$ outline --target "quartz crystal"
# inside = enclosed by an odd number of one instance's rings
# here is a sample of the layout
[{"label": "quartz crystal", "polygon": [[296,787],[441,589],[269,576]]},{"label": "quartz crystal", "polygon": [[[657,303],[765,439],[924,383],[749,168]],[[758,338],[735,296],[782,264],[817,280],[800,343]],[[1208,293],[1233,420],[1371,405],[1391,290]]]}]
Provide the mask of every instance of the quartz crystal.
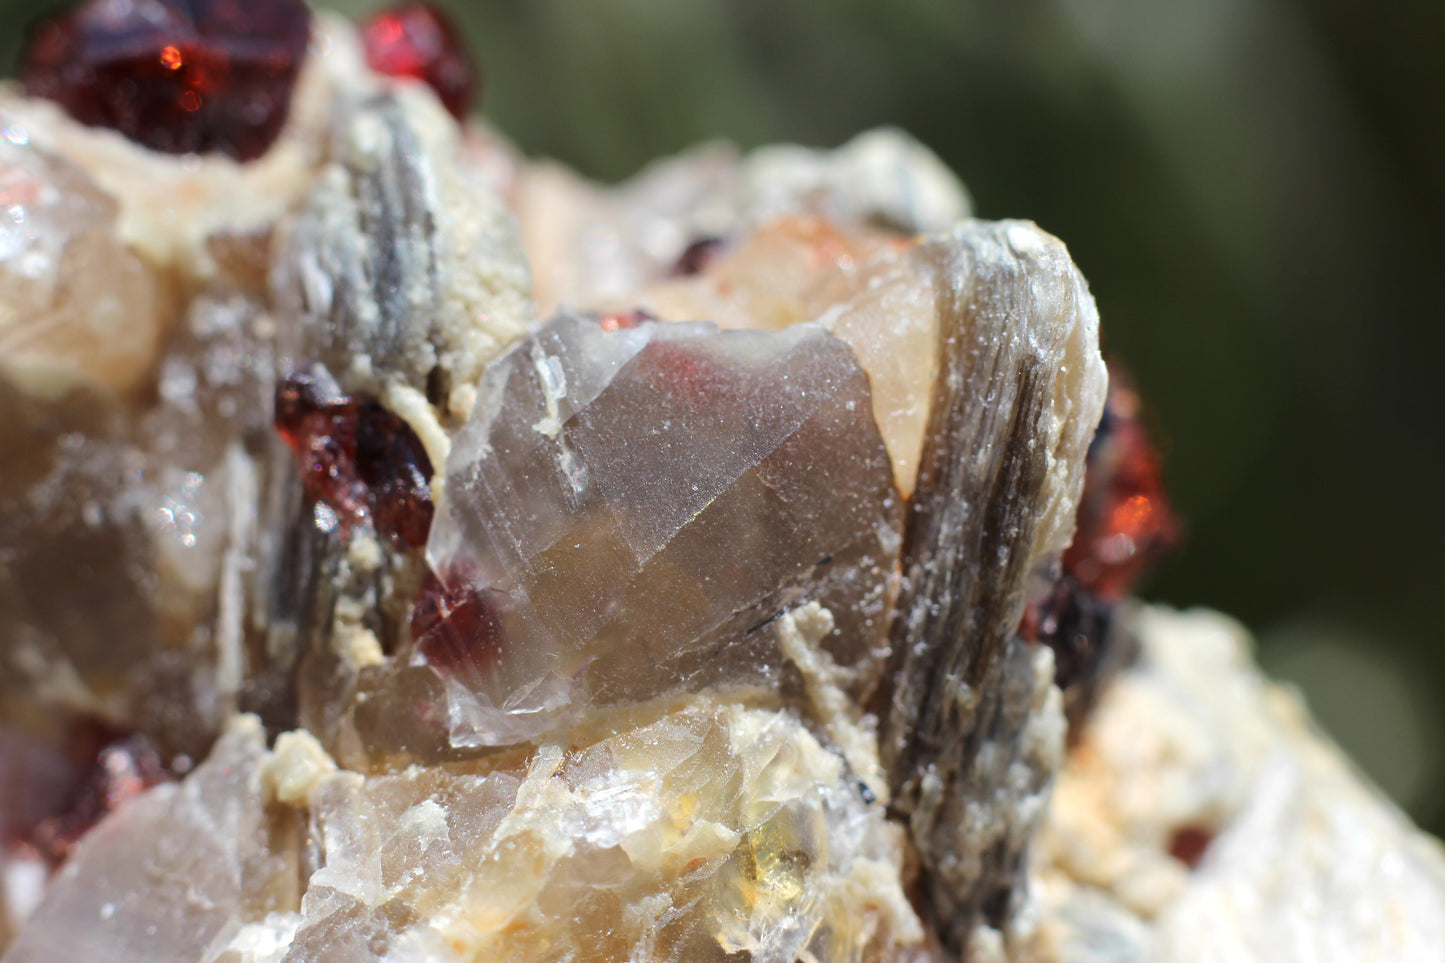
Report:
[{"label": "quartz crystal", "polygon": [[0,364],[12,377],[22,379],[33,389],[56,395],[82,383],[120,392],[133,389],[145,378],[169,320],[169,309],[161,278],[139,255],[115,236],[116,204],[75,165],[30,142],[25,129],[0,110]]},{"label": "quartz crystal", "polygon": [[849,616],[830,650],[850,670],[872,677],[896,558],[898,506],[888,461],[870,411],[867,377],[845,344],[819,328],[800,324],[778,334],[752,331],[718,332],[709,325],[650,323],[606,333],[592,320],[562,314],[487,371],[475,418],[458,434],[447,469],[447,514],[434,530],[429,552],[442,580],[470,582],[494,611],[499,637],[488,660],[447,658],[469,671],[448,673],[449,711],[454,741],[488,744],[530,737],[577,715],[568,705],[619,705],[678,691],[777,684],[782,662],[764,627],[781,609],[816,599]]}]

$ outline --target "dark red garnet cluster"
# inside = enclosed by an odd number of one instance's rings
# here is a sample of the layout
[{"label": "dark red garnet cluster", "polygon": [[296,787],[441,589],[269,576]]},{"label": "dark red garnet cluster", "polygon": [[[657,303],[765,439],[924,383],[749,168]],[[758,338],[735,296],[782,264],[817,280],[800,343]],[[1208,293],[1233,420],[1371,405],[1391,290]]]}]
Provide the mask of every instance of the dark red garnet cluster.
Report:
[{"label": "dark red garnet cluster", "polygon": [[[176,154],[218,152],[246,162],[268,151],[283,127],[310,38],[310,13],[303,0],[86,0],[67,12],[41,21],[33,28],[20,73],[27,95],[53,100],[81,123],[113,129],[149,149]],[[407,3],[376,13],[363,28],[367,62],[380,74],[418,79],[431,85],[447,108],[460,119],[471,108],[477,88],[476,70],[453,24],[437,9],[425,3]]]}]

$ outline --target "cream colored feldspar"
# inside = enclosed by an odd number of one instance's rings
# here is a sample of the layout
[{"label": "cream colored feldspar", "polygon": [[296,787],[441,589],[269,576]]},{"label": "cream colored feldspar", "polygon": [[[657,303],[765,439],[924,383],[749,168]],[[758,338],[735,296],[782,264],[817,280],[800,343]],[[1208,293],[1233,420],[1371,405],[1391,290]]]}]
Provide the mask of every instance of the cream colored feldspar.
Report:
[{"label": "cream colored feldspar", "polygon": [[[912,490],[923,445],[930,397],[938,363],[938,326],[932,272],[915,257],[917,243],[867,227],[847,228],[811,215],[786,214],[741,237],[696,277],[662,280],[646,285],[629,296],[636,306],[667,320],[710,319],[724,327],[778,330],[803,321],[816,321],[850,345],[870,377],[874,414],[890,454],[900,492],[906,497]],[[620,298],[610,306],[621,309]]]}]

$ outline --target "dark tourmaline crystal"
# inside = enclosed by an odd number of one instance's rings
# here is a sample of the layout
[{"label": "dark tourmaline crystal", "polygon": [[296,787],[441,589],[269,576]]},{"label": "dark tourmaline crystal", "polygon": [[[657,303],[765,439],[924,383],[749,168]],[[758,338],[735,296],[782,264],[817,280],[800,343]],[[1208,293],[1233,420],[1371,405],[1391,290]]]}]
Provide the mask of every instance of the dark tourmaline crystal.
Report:
[{"label": "dark tourmaline crystal", "polygon": [[443,11],[428,3],[411,2],[397,5],[378,12],[363,27],[363,39],[367,63],[373,70],[389,76],[406,77],[424,82],[433,89],[447,110],[460,120],[475,106],[478,71],[461,38],[459,29]]},{"label": "dark tourmaline crystal", "polygon": [[309,11],[300,0],[89,0],[64,15],[41,22],[35,29],[21,71],[27,94],[54,100],[83,124],[112,128],[146,147],[167,153],[222,152],[243,161],[260,156],[273,144],[287,117],[291,95],[309,40]]},{"label": "dark tourmaline crystal", "polygon": [[943,943],[961,954],[979,922],[1003,928],[1023,902],[1028,843],[1037,813],[1020,802],[1045,790],[1056,762],[1037,740],[1025,738],[1041,687],[1049,683],[1017,631],[1034,573],[1056,564],[1070,528],[1063,517],[1081,487],[1087,439],[1102,410],[1104,373],[1096,348],[1097,315],[1082,279],[1060,242],[1025,224],[968,222],[950,234],[926,242],[921,253],[935,266],[941,362],[931,401],[928,431],[905,530],[904,586],[891,636],[896,674],[880,732],[882,758],[892,777],[892,811],[906,821],[923,865],[923,897]]}]

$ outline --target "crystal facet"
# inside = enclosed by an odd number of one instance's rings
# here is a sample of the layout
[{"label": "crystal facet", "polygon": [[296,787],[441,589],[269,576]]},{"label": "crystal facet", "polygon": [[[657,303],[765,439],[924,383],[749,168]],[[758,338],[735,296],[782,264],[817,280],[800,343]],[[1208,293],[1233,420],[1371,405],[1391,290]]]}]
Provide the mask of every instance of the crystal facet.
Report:
[{"label": "crystal facet", "polygon": [[817,327],[800,325],[783,332],[718,332],[709,325],[647,323],[609,333],[588,319],[562,315],[516,348],[482,381],[478,414],[457,438],[447,470],[448,514],[438,519],[429,548],[437,571],[462,573],[497,607],[501,639],[487,668],[453,680],[451,712],[458,739],[486,744],[528,737],[589,705],[623,705],[671,692],[775,682],[780,664],[769,635],[758,630],[779,610],[804,599],[834,602],[850,623],[832,647],[841,662],[866,672],[884,627],[883,613],[894,563],[889,541],[899,510],[885,453],[873,422],[866,378],[847,346]]},{"label": "crystal facet", "polygon": [[[478,119],[459,126],[429,92],[364,65],[362,38],[325,16],[283,142],[259,164],[158,155],[0,89],[0,291],[21,308],[0,319],[0,560],[0,938],[6,963],[85,959],[221,963],[509,960],[926,963],[949,960],[1149,958],[1152,933],[1179,959],[1200,959],[1198,922],[1271,894],[1315,928],[1322,893],[1342,893],[1436,942],[1445,860],[1407,834],[1252,671],[1238,632],[1197,616],[1166,618],[1122,598],[1176,528],[1122,378],[1106,390],[1092,298],[1061,244],[1029,223],[967,221],[967,195],[930,155],[896,131],[868,134],[838,151],[700,149],[610,192],[521,157]],[[154,20],[151,40],[187,5],[151,0],[84,7]],[[1137,628],[1143,658],[1111,675],[1112,628]],[[149,66],[194,80],[195,50],[175,42]],[[1099,697],[1089,724],[1066,728],[1085,693]]]}]

